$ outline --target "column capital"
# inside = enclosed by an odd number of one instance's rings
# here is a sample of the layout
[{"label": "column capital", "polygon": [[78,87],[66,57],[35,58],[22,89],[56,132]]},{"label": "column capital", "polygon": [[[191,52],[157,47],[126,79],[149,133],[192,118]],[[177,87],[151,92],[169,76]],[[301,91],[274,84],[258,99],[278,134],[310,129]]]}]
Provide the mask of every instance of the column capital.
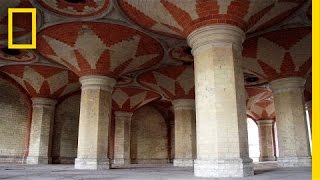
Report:
[{"label": "column capital", "polygon": [[33,97],[35,98],[31,98],[32,102],[32,104],[35,108],[35,106],[41,107],[39,106],[44,107],[42,106],[50,107],[54,107],[57,103],[57,101],[52,99],[39,97]]},{"label": "column capital", "polygon": [[188,35],[187,40],[189,45],[192,49],[193,54],[194,53],[196,49],[202,46],[208,45],[219,44],[219,45],[224,44],[231,44],[229,43],[236,44],[241,50],[242,48],[242,44],[245,39],[245,34],[243,30],[236,26],[230,25],[225,25],[212,25],[199,28],[195,30]]},{"label": "column capital", "polygon": [[267,119],[269,120],[260,120],[256,121],[258,126],[272,126],[275,120],[271,119]]},{"label": "column capital", "polygon": [[116,118],[118,117],[127,118],[131,118],[133,114],[132,112],[119,111],[115,111],[114,114]]},{"label": "column capital", "polygon": [[275,94],[285,92],[289,92],[293,90],[299,89],[303,89],[305,84],[305,82],[306,80],[300,77],[290,77],[288,78],[283,78],[275,80],[271,82],[270,83],[270,87],[273,93]]},{"label": "column capital", "polygon": [[195,109],[195,100],[193,99],[175,99],[177,100],[173,100],[172,102],[174,110],[188,110]]},{"label": "column capital", "polygon": [[89,76],[83,76],[79,78],[79,80],[82,85],[82,90],[93,89],[99,89],[104,90],[110,92],[112,91],[115,84],[116,84],[116,80],[107,76],[91,75],[87,75]]}]

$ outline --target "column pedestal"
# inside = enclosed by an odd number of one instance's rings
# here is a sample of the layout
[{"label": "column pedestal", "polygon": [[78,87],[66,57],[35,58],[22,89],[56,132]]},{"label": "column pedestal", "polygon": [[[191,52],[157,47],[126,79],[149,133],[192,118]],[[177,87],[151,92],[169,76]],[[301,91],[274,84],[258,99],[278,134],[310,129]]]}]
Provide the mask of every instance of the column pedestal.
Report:
[{"label": "column pedestal", "polygon": [[196,109],[197,151],[197,159],[194,164],[194,172],[195,176],[208,177],[240,177],[253,175],[253,168],[252,159],[249,158],[248,147],[245,96],[244,82],[241,62],[242,60],[242,43],[245,38],[245,34],[240,28],[230,25],[213,25],[200,28],[192,32],[188,37],[188,43],[192,49],[194,57]]},{"label": "column pedestal", "polygon": [[126,166],[130,164],[130,144],[131,118],[133,113],[129,112],[124,112],[118,111],[114,113],[115,115],[115,135],[114,156],[114,164],[118,166]]},{"label": "column pedestal", "polygon": [[273,128],[273,124],[274,120],[258,120],[257,123],[259,132],[259,136],[260,154],[259,161],[275,161],[276,159],[275,155],[274,154],[274,147]]},{"label": "column pedestal", "polygon": [[290,78],[286,78],[275,80],[270,83],[270,86],[273,92],[275,107],[276,111],[277,127],[278,140],[279,152],[278,163],[279,167],[294,167],[311,166],[311,161],[306,119],[305,111],[305,107],[303,92],[305,81],[303,78],[295,77]]},{"label": "column pedestal", "polygon": [[110,169],[110,160],[108,156],[108,147],[109,127],[111,116],[111,104],[112,100],[111,93],[114,86],[116,82],[114,79],[104,76],[86,76],[79,78],[82,85],[79,126],[78,148],[78,152],[77,157],[75,160],[75,169]]},{"label": "column pedestal", "polygon": [[30,137],[29,153],[28,154],[27,161],[26,159],[27,164],[49,164],[52,162],[51,153],[52,131],[54,118],[55,106],[57,102],[54,100],[46,98],[32,98],[32,103],[33,108],[32,117]]},{"label": "column pedestal", "polygon": [[195,101],[192,99],[181,99],[173,101],[175,124],[175,151],[175,158],[172,165],[179,167],[193,167],[193,162],[196,156],[196,134],[195,130],[196,126],[195,121]]}]

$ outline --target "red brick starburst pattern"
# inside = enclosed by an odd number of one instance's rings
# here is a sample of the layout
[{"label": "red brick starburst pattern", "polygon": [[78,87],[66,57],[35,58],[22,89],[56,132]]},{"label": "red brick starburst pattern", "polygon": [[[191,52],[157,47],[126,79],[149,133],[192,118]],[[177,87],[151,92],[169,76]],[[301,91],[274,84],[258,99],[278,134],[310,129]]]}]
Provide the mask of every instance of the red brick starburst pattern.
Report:
[{"label": "red brick starburst pattern", "polygon": [[[28,0],[1,0],[0,11],[0,40],[9,38],[8,37],[8,8],[31,8],[33,7]],[[16,38],[24,36],[30,33],[32,28],[32,18],[30,13],[15,13],[13,16],[13,37]]]},{"label": "red brick starburst pattern", "polygon": [[144,28],[165,34],[181,37],[185,37],[194,30],[203,26],[215,24],[229,24],[237,26],[248,32],[256,31],[265,28],[282,20],[298,8],[303,2],[303,0],[159,0],[155,1],[137,0],[119,0],[118,3],[122,10],[135,22]]},{"label": "red brick starburst pattern", "polygon": [[98,22],[73,22],[52,26],[39,33],[37,37],[37,51],[45,57],[63,65],[67,67],[80,76],[89,75],[106,75],[114,77],[125,74],[129,72],[149,67],[161,61],[163,57],[163,48],[156,40],[136,30],[121,25]]},{"label": "red brick starburst pattern", "polygon": [[177,47],[173,48],[169,51],[169,55],[170,55],[172,59],[185,62],[193,62],[194,58],[192,54],[191,53],[191,48],[190,48],[186,46],[181,46],[183,47]]},{"label": "red brick starburst pattern", "polygon": [[254,87],[250,88],[246,88],[247,96],[248,97],[247,102],[247,114],[254,119],[257,120],[274,119],[275,117],[275,111],[273,99],[271,91],[264,88]]},{"label": "red brick starburst pattern", "polygon": [[10,66],[3,66],[0,70],[5,73],[17,82],[33,97],[37,97],[56,98],[78,90],[81,87],[78,81],[78,77],[72,72],[67,70],[49,66],[39,65],[12,65]]},{"label": "red brick starburst pattern", "polygon": [[37,0],[40,5],[50,11],[56,14],[69,17],[89,17],[96,16],[106,11],[108,8],[110,4],[110,0],[84,0],[76,2],[71,2],[67,0]]},{"label": "red brick starburst pattern", "polygon": [[185,99],[194,99],[194,71],[192,67],[188,66],[169,66],[171,67],[166,67],[158,69],[145,72],[138,76],[138,82],[145,87],[150,88],[161,94],[165,97],[172,100],[184,98]]},{"label": "red brick starburst pattern", "polygon": [[256,73],[270,81],[281,78],[292,77],[304,77],[310,71],[312,62],[311,59],[311,28],[306,27],[304,28],[296,28],[278,31],[271,32],[264,34],[260,36],[251,38],[245,41],[243,45],[243,64],[246,69],[255,73]]},{"label": "red brick starburst pattern", "polygon": [[112,95],[112,99],[113,99],[112,103],[112,107],[113,111],[133,112],[140,107],[148,103],[161,98],[162,97],[158,94],[154,92],[142,89],[136,88],[117,87],[114,91]]},{"label": "red brick starburst pattern", "polygon": [[3,48],[6,48],[6,46],[0,45],[0,61],[3,60],[7,61],[22,62],[29,62],[35,60],[36,58],[35,54],[32,51],[28,50],[15,50],[20,53],[16,55],[10,55],[3,51]]}]

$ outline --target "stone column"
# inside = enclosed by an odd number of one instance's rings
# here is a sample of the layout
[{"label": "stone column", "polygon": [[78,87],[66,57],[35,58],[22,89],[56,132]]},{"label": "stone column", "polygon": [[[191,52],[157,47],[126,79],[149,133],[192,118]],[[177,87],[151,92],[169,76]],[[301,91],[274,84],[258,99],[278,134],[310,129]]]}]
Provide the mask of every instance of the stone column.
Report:
[{"label": "stone column", "polygon": [[309,118],[310,128],[311,134],[312,132],[312,101],[311,100],[305,103],[306,110],[308,111]]},{"label": "stone column", "polygon": [[116,82],[114,79],[104,76],[84,76],[80,78],[80,82],[82,85],[81,99],[80,110],[79,131],[78,142],[78,152],[77,157],[75,161],[75,169],[110,169],[110,164],[108,154],[108,147],[109,125],[111,121],[111,104],[112,100],[111,93],[114,86]]},{"label": "stone column", "polygon": [[197,156],[194,165],[194,172],[195,176],[210,177],[240,177],[253,175],[253,168],[252,159],[249,158],[248,147],[245,96],[244,82],[241,62],[242,60],[242,43],[245,38],[245,34],[240,28],[229,25],[213,25],[197,29],[188,36],[188,43],[192,49],[194,57],[196,118]]},{"label": "stone column", "polygon": [[184,167],[188,166],[193,167],[193,161],[196,156],[196,134],[195,130],[196,126],[195,121],[195,101],[192,99],[179,99],[173,101],[174,112],[175,124],[174,130],[175,138],[174,143],[175,141],[175,157],[173,162],[174,166]]},{"label": "stone column", "polygon": [[259,120],[255,122],[257,122],[259,133],[259,138],[260,154],[259,161],[275,161],[276,159],[274,152],[274,146],[273,130],[273,126],[274,120]]},{"label": "stone column", "polygon": [[294,77],[286,78],[275,80],[270,83],[270,86],[273,92],[275,107],[276,111],[277,127],[278,140],[279,152],[278,163],[279,167],[292,167],[307,166],[311,166],[310,149],[307,128],[306,117],[305,112],[303,90],[305,82],[304,78]]},{"label": "stone column", "polygon": [[45,98],[32,98],[32,107],[33,105],[32,118],[30,136],[30,140],[29,151],[27,159],[27,164],[50,164],[52,161],[51,155],[52,135],[53,124],[54,118],[55,106],[57,101],[51,99]]},{"label": "stone column", "polygon": [[124,112],[118,111],[114,113],[115,115],[115,132],[114,153],[114,164],[123,166],[131,164],[130,163],[130,139],[131,137],[130,133],[131,129],[131,118],[133,113],[129,112]]}]

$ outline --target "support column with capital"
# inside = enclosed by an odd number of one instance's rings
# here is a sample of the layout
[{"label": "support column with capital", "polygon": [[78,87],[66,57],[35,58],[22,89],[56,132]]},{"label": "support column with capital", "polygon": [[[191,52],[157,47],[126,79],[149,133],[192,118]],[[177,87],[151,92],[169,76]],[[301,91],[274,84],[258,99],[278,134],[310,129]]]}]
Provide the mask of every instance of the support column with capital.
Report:
[{"label": "support column with capital", "polygon": [[58,101],[47,98],[41,98],[36,97],[32,99],[32,105],[33,109],[32,114],[32,121],[30,135],[30,140],[29,151],[27,159],[27,164],[50,164],[52,160],[51,155],[52,127],[54,119],[55,106]]},{"label": "support column with capital", "polygon": [[292,77],[288,78],[285,78],[274,80],[269,84],[273,92],[275,106],[276,112],[277,126],[278,142],[279,150],[278,165],[281,167],[292,167],[311,166],[311,161],[308,135],[307,130],[306,114],[305,113],[303,90],[305,82],[305,79],[298,77]]},{"label": "support column with capital", "polygon": [[91,76],[83,76],[79,79],[82,86],[81,96],[80,113],[79,127],[78,148],[78,152],[77,157],[75,161],[75,169],[110,169],[110,161],[108,155],[108,147],[109,127],[111,116],[111,103],[112,99],[111,94],[116,81],[115,79],[105,76],[89,75]]},{"label": "support column with capital", "polygon": [[125,166],[130,164],[130,146],[131,118],[133,113],[131,112],[116,111],[115,113],[114,111],[115,117],[115,135],[114,156],[114,164],[117,165]]},{"label": "support column with capital", "polygon": [[274,120],[270,119],[272,120],[260,120],[256,121],[258,126],[259,135],[259,139],[260,153],[259,161],[275,161],[276,159],[274,152],[274,148],[275,144],[274,145],[274,140],[273,136],[274,136],[273,132],[273,128]]},{"label": "support column with capital", "polygon": [[240,28],[230,25],[212,25],[197,29],[188,35],[188,43],[192,48],[192,52],[194,56],[195,88],[196,103],[197,157],[194,164],[194,172],[195,176],[210,177],[240,177],[253,175],[253,168],[252,159],[249,158],[248,147],[245,98],[245,94],[243,74],[241,63],[242,57],[241,53],[242,49],[242,43],[245,38],[245,34]]},{"label": "support column with capital", "polygon": [[174,166],[185,167],[193,167],[193,162],[196,156],[196,137],[195,126],[196,128],[195,119],[195,103],[194,99],[178,99],[172,101],[173,106],[174,110],[175,122],[175,133],[174,131],[175,137],[175,146],[174,144],[175,152],[175,157],[173,162]]}]

